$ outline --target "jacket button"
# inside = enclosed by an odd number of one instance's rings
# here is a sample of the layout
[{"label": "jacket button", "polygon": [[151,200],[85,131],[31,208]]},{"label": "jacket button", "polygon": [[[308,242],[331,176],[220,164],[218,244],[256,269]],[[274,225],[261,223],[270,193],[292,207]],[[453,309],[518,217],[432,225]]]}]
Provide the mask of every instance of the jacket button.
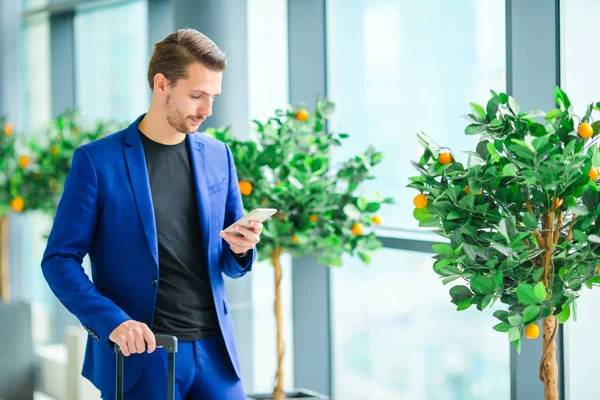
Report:
[{"label": "jacket button", "polygon": [[156,278],[152,280],[152,284],[153,286],[157,286],[158,284],[158,278],[157,280]]}]

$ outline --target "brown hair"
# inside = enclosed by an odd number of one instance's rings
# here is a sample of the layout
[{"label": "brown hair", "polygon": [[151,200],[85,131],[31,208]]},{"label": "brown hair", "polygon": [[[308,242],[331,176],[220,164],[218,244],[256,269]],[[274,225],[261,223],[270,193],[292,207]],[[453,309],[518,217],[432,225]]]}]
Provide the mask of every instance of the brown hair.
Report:
[{"label": "brown hair", "polygon": [[148,68],[148,81],[151,89],[153,89],[154,83],[154,78],[157,73],[162,73],[170,82],[174,86],[179,79],[186,78],[188,66],[195,62],[199,62],[210,70],[217,71],[224,71],[227,65],[227,59],[225,55],[216,45],[213,41],[203,34],[193,29],[181,29],[173,33],[160,42],[155,44],[153,53]]}]

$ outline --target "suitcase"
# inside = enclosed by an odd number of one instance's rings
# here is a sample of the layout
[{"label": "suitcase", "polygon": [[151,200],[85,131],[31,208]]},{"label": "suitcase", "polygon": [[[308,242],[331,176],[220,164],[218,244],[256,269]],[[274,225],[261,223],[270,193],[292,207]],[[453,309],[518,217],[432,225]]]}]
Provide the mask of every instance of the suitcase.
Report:
[{"label": "suitcase", "polygon": [[[162,346],[168,352],[168,393],[167,400],[175,400],[175,353],[177,353],[178,345],[177,337],[168,335],[155,334],[156,346]],[[114,349],[116,354],[116,400],[123,400],[124,396],[123,389],[124,367],[124,357],[118,345],[114,345]]]}]

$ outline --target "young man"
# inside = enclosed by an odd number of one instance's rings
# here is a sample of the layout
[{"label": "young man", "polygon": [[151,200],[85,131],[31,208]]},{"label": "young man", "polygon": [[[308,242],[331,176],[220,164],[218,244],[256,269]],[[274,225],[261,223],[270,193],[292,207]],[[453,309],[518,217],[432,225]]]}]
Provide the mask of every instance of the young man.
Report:
[{"label": "young man", "polygon": [[[256,255],[255,248],[262,230],[262,224],[256,223],[249,229],[238,226],[240,236],[225,234],[222,230],[244,215],[232,153],[225,144],[195,132],[212,111],[213,101],[221,91],[222,74],[226,67],[226,57],[210,39],[195,30],[186,29],[173,33],[156,45],[148,69],[148,81],[153,94],[149,110],[124,130],[78,148],[75,153],[42,263],[43,274],[53,292],[67,309],[77,317],[89,334],[83,372],[101,392],[104,400],[115,397],[115,354],[110,344],[117,343],[125,356],[125,399],[160,399],[166,397],[167,377],[167,357],[163,348],[156,349],[155,333],[175,335],[180,342],[176,360],[176,398],[181,399],[245,400],[231,318],[224,288],[223,274],[236,279],[250,271]],[[89,280],[80,264],[87,253],[91,258],[93,283]]]}]

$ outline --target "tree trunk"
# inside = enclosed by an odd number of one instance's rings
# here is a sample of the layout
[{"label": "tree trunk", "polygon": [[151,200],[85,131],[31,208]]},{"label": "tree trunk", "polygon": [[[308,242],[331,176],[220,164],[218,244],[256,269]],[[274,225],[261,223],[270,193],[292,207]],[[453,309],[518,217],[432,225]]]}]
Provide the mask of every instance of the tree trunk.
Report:
[{"label": "tree trunk", "polygon": [[283,367],[284,345],[282,323],[281,291],[280,289],[282,273],[280,259],[283,252],[283,248],[275,248],[270,255],[275,274],[275,298],[274,309],[276,318],[277,338],[277,348],[278,360],[275,386],[273,394],[273,400],[285,400],[285,393],[283,387],[284,372]]},{"label": "tree trunk", "polygon": [[7,305],[10,301],[10,296],[8,262],[8,219],[6,214],[0,215],[0,296],[3,303]]},{"label": "tree trunk", "polygon": [[[556,358],[557,347],[556,342],[556,338],[558,330],[558,322],[556,316],[552,315],[543,320],[543,350],[539,368],[539,379],[543,382],[545,400],[559,400],[558,385],[558,364]],[[553,211],[544,216],[542,225],[546,251],[542,256],[542,260],[544,268],[544,273],[543,280],[549,296],[554,274],[553,267],[553,258],[554,246],[558,239],[561,221],[555,226],[555,212]],[[559,218],[562,221],[562,212]]]},{"label": "tree trunk", "polygon": [[545,400],[559,400],[558,383],[558,364],[556,358],[557,347],[556,342],[556,334],[558,330],[558,324],[556,316],[551,316],[543,319],[543,350],[540,368],[540,379],[544,385],[544,392]]}]

